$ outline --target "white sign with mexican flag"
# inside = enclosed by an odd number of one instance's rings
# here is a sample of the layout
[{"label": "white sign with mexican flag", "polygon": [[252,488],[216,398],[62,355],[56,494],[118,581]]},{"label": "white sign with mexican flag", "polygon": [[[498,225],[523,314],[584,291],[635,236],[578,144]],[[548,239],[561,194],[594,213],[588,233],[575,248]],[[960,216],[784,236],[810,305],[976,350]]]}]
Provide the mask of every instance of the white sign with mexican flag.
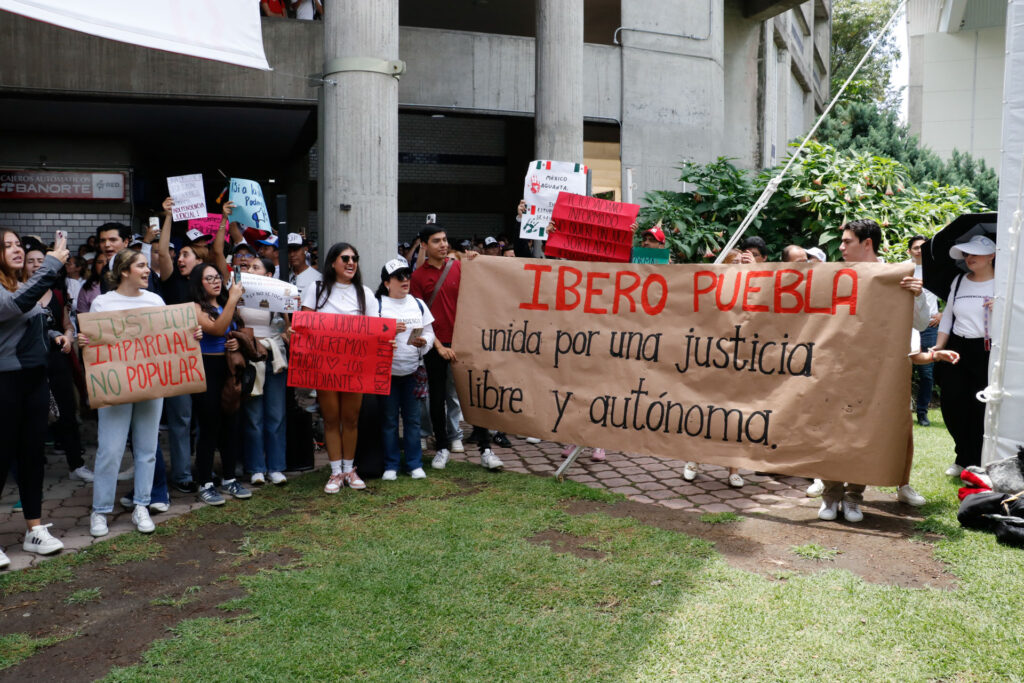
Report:
[{"label": "white sign with mexican flag", "polygon": [[542,160],[530,162],[525,179],[523,198],[526,204],[526,209],[521,219],[520,238],[547,240],[547,229],[555,202],[560,192],[565,192],[581,195],[586,195],[587,166],[572,162]]}]

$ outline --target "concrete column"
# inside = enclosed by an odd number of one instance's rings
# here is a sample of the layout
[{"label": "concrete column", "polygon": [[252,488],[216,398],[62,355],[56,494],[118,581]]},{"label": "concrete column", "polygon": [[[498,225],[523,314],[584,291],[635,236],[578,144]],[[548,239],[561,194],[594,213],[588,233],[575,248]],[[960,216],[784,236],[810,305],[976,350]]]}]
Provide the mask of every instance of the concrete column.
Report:
[{"label": "concrete column", "polygon": [[[325,15],[324,36],[325,78],[337,84],[324,84],[322,109],[323,127],[319,150],[323,157],[323,173],[320,180],[323,231],[320,252],[323,259],[332,244],[343,241],[353,244],[360,251],[363,282],[372,288],[376,285],[383,262],[395,255],[397,240],[398,131],[398,80],[391,74],[364,69],[399,59],[398,0],[348,0],[333,4]],[[338,59],[349,61],[339,66]]]},{"label": "concrete column", "polygon": [[[583,23],[584,19],[583,0],[536,0],[536,27],[535,158],[565,161],[583,162]],[[534,256],[541,258],[543,246],[539,241],[534,243]]]}]

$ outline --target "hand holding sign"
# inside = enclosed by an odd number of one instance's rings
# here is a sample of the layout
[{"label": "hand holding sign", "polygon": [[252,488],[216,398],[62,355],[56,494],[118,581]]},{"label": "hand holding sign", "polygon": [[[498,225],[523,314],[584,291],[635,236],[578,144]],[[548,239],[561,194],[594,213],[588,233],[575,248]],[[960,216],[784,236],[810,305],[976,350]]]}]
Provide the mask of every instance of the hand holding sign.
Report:
[{"label": "hand holding sign", "polygon": [[397,322],[393,319],[301,311],[293,315],[292,329],[287,382],[288,386],[324,390],[386,395],[390,393],[391,370]]},{"label": "hand holding sign", "polygon": [[632,224],[636,221],[640,206],[633,204],[615,202],[564,192],[559,194],[550,218],[558,227],[557,232],[552,232],[545,248],[545,254],[550,257],[559,257],[585,261],[618,262],[625,263],[630,261],[633,235]]},{"label": "hand holding sign", "polygon": [[166,178],[170,195],[173,200],[172,213],[173,220],[178,221],[205,218],[207,214],[207,210],[202,175],[198,174],[193,174]]},{"label": "hand holding sign", "polygon": [[245,226],[268,232],[271,226],[262,191],[260,184],[255,181],[237,178],[231,178],[229,184],[229,201],[234,203],[236,208],[231,213],[231,220]]}]

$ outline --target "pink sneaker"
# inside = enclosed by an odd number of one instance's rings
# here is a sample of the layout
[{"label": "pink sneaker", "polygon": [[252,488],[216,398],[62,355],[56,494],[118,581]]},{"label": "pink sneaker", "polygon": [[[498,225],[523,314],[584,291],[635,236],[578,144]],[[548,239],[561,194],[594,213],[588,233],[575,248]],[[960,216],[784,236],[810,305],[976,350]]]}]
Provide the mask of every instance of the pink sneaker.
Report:
[{"label": "pink sneaker", "polygon": [[569,444],[563,449],[562,453],[562,457],[567,457],[571,455],[576,446],[575,444]]},{"label": "pink sneaker", "polygon": [[344,475],[340,474],[331,474],[324,488],[324,492],[328,494],[336,494],[342,489]]},{"label": "pink sneaker", "polygon": [[606,457],[605,449],[600,448],[594,448],[591,455],[591,460],[596,462],[600,462],[605,461]]},{"label": "pink sneaker", "polygon": [[357,475],[355,468],[349,472],[342,475],[343,483],[354,490],[361,490],[366,488],[365,482]]}]

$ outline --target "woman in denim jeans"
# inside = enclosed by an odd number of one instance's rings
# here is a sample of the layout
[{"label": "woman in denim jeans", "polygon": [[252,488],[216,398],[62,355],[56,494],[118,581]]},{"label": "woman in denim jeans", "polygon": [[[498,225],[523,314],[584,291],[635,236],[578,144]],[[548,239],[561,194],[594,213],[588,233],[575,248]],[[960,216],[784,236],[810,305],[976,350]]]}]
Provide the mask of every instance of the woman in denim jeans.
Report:
[{"label": "woman in denim jeans", "polygon": [[[269,356],[265,363],[265,372],[260,395],[246,397],[243,407],[243,422],[245,461],[245,470],[249,473],[251,485],[263,485],[268,478],[273,484],[282,485],[288,481],[283,473],[286,463],[286,431],[285,408],[287,372],[284,367],[275,373],[272,360]],[[258,344],[263,339],[283,338],[282,332],[288,328],[287,318],[282,314],[259,309],[241,307],[239,314],[246,326],[252,328]],[[274,265],[269,259],[254,259],[248,266],[248,273],[273,278]]]},{"label": "woman in denim jeans", "polygon": [[[90,533],[96,537],[108,535],[107,515],[113,512],[118,474],[130,431],[132,435],[135,466],[132,521],[141,533],[150,533],[156,529],[148,512],[155,471],[160,418],[163,402],[163,397],[136,402],[102,407],[98,409],[98,440],[93,487],[93,508],[90,518]],[[150,270],[146,256],[129,249],[124,249],[116,254],[107,277],[111,290],[96,297],[91,306],[91,314],[166,305],[161,297],[148,290]],[[89,337],[79,333],[79,342],[83,347],[89,345]],[[196,338],[202,337],[198,326],[194,332]]]}]

